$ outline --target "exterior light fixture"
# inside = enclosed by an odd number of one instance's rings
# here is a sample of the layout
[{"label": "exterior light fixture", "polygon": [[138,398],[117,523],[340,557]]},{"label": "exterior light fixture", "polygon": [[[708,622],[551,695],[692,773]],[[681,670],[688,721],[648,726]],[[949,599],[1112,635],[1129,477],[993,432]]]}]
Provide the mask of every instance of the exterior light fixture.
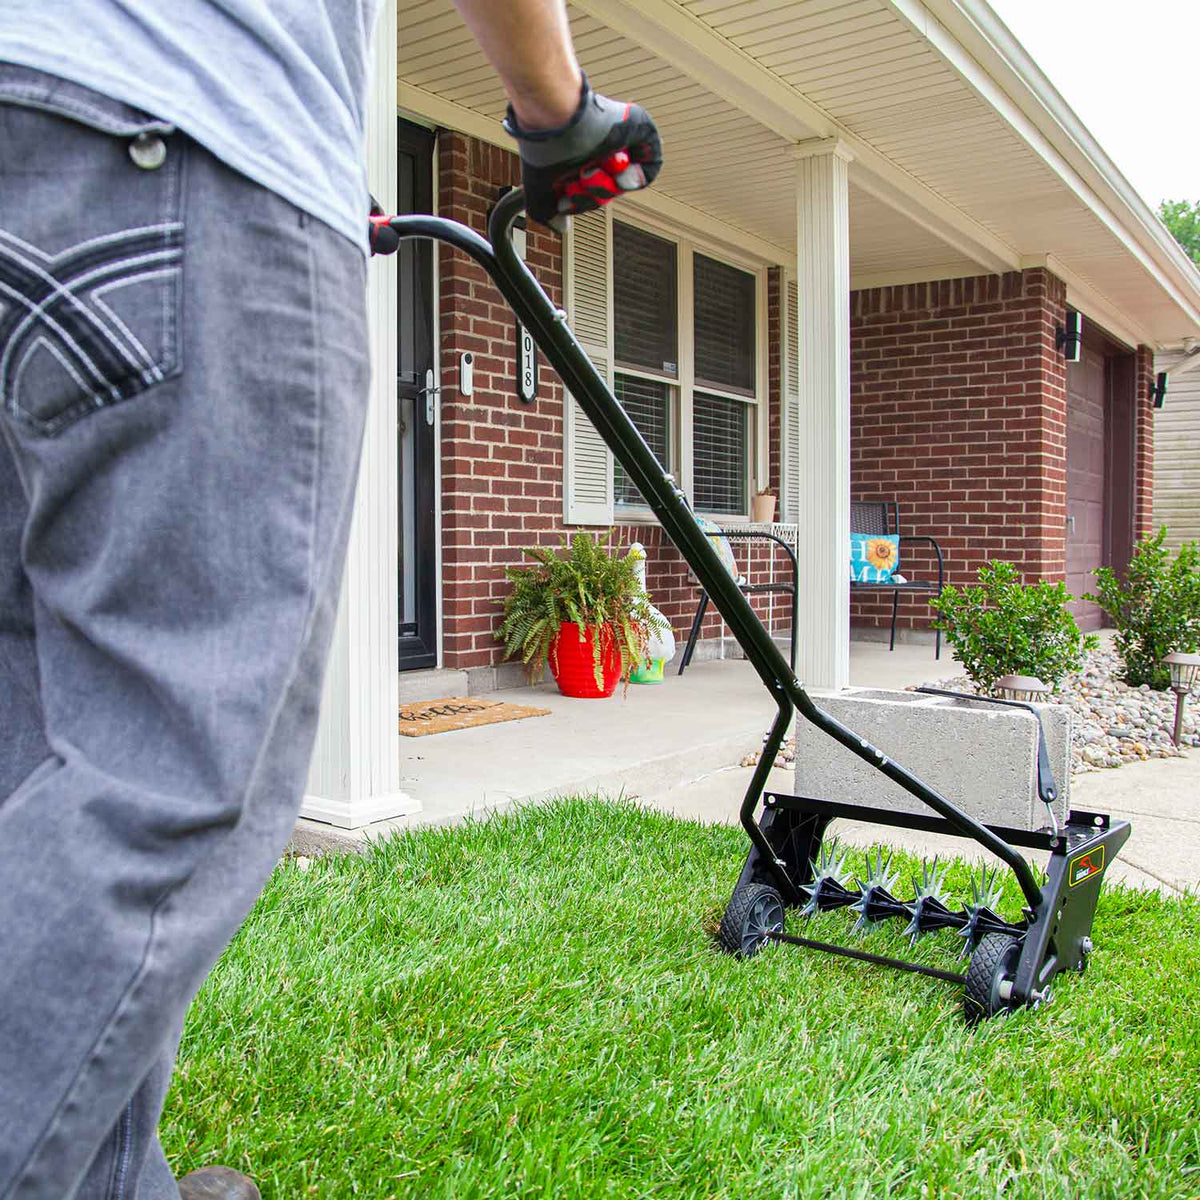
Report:
[{"label": "exterior light fixture", "polygon": [[1156,380],[1150,389],[1149,395],[1153,408],[1162,409],[1165,405],[1165,399],[1168,383],[1168,375],[1166,371],[1157,372]]},{"label": "exterior light fixture", "polygon": [[1009,674],[1002,677],[996,681],[995,687],[1000,699],[1023,702],[1043,702],[1053,689],[1036,677]]},{"label": "exterior light fixture", "polygon": [[1074,363],[1080,361],[1083,331],[1083,317],[1077,310],[1068,310],[1066,314],[1066,326],[1057,326],[1056,335],[1056,346],[1063,354],[1066,361]]},{"label": "exterior light fixture", "polygon": [[1187,697],[1192,687],[1200,677],[1200,654],[1177,652],[1173,652],[1165,657],[1163,661],[1170,673],[1171,687],[1176,695],[1176,708],[1173,737],[1173,742],[1176,747],[1180,745],[1183,719],[1185,711]]}]

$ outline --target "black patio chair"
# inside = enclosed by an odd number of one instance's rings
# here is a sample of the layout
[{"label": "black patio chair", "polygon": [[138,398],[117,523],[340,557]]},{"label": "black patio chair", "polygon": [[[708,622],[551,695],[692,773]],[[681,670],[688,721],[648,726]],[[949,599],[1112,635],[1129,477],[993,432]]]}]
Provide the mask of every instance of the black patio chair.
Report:
[{"label": "black patio chair", "polygon": [[[775,543],[783,549],[790,561],[791,582],[773,582],[750,584],[732,560],[732,548],[729,546],[730,572],[744,595],[766,594],[786,594],[792,596],[792,614],[790,640],[790,665],[794,674],[796,661],[797,636],[796,604],[798,571],[796,556],[791,546],[777,535],[758,530],[719,530],[714,527],[705,531],[710,538],[742,541],[762,540]],[[681,676],[689,664],[699,635],[709,602],[708,592],[701,587],[699,602],[677,673]]]},{"label": "black patio chair", "polygon": [[[914,580],[907,577],[902,556],[900,573],[907,579],[904,583],[851,581],[851,591],[892,591],[892,611],[889,650],[894,650],[899,598],[902,592],[928,592],[940,595],[945,585],[944,555],[938,543],[932,537],[921,535],[901,535],[898,501],[893,500],[851,501],[851,532],[874,536],[899,536],[900,546],[909,543],[925,543],[932,547],[937,560],[938,577],[936,582],[929,580]],[[940,660],[941,630],[936,631],[935,658]]]}]

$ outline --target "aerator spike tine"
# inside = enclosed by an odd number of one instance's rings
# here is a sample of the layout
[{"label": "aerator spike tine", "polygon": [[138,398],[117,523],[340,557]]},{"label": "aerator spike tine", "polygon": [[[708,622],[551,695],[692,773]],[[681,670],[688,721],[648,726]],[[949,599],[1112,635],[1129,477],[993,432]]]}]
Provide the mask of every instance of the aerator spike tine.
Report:
[{"label": "aerator spike tine", "polygon": [[814,877],[819,878],[839,876],[842,872],[845,857],[845,853],[840,846],[837,839],[831,839],[827,842],[822,842],[818,858],[812,862]]},{"label": "aerator spike tine", "polygon": [[978,878],[972,873],[971,879],[972,901],[971,908],[992,907],[998,904],[1002,891],[998,883],[998,868],[994,868],[990,873],[985,867]]},{"label": "aerator spike tine", "polygon": [[854,927],[854,932],[861,932],[871,925],[889,918],[906,917],[910,916],[908,905],[896,898],[892,892],[898,876],[892,871],[892,856],[879,847],[873,858],[868,853],[866,879],[858,878],[859,893],[852,906],[860,915]]},{"label": "aerator spike tine", "polygon": [[958,929],[970,919],[966,911],[955,912],[950,910],[939,896],[931,894],[919,897],[907,907],[911,915],[911,919],[904,932],[909,935],[913,943],[921,936],[931,932],[946,929]]},{"label": "aerator spike tine", "polygon": [[874,864],[868,855],[867,864],[867,879],[858,878],[858,885],[865,892],[876,888],[880,888],[890,891],[895,885],[897,876],[891,872],[891,854],[885,860],[882,848],[877,852]]},{"label": "aerator spike tine", "polygon": [[915,902],[928,898],[943,900],[943,887],[944,867],[939,871],[938,860],[935,856],[932,866],[927,862],[923,862],[920,881],[914,874],[913,879],[915,891]]}]

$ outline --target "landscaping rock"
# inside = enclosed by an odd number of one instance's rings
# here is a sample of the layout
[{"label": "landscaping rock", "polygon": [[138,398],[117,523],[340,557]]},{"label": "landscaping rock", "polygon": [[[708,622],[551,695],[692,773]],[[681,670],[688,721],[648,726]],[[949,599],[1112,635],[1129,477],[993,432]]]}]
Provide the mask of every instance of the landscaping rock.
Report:
[{"label": "landscaping rock", "polygon": [[[1082,671],[1064,679],[1053,701],[1070,706],[1075,717],[1072,753],[1072,774],[1114,768],[1129,762],[1186,755],[1188,747],[1200,746],[1200,687],[1192,690],[1182,728],[1181,746],[1177,749],[1172,742],[1176,698],[1172,691],[1154,692],[1146,684],[1132,689],[1119,676],[1124,664],[1114,650],[1103,649],[1087,654]],[[977,690],[968,677],[960,676],[927,685],[972,693]]]}]

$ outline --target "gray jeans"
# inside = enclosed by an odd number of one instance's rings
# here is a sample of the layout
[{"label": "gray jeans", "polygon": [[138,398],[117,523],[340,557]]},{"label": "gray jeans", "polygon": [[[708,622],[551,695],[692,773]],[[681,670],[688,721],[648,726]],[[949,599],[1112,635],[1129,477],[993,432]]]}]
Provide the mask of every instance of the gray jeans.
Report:
[{"label": "gray jeans", "polygon": [[348,533],[368,386],[364,257],[342,237],[217,161],[194,142],[138,111],[45,75],[0,63],[0,1199],[177,1200],[179,1194],[155,1134],[186,1007],[254,901],[293,828],[306,775]]}]

